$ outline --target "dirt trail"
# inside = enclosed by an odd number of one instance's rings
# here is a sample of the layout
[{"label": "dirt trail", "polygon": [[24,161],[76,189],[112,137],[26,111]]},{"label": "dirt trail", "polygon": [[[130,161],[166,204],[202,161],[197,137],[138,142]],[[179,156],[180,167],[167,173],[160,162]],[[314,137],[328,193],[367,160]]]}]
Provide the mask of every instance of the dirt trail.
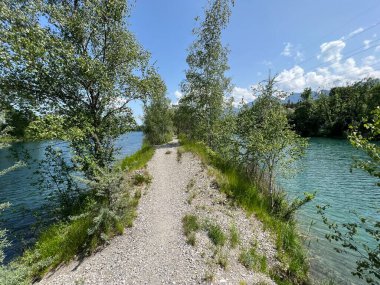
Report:
[{"label": "dirt trail", "polygon": [[194,248],[186,244],[185,238],[182,232],[181,218],[187,211],[185,187],[194,175],[194,169],[191,162],[178,164],[176,157],[177,144],[169,144],[157,149],[152,159],[148,164],[148,172],[152,175],[153,179],[148,191],[141,199],[138,208],[138,215],[132,228],[126,230],[125,234],[112,240],[110,245],[100,252],[86,259],[82,263],[74,262],[57,270],[56,272],[45,277],[40,284],[187,284],[200,283],[204,276],[206,267]]},{"label": "dirt trail", "polygon": [[[237,207],[218,190],[212,178],[199,159],[189,153],[184,153],[178,162],[177,153],[178,146],[176,142],[157,148],[152,159],[146,168],[153,178],[150,185],[141,197],[137,212],[137,217],[132,228],[128,228],[123,235],[115,238],[101,251],[81,261],[74,261],[47,275],[39,284],[100,284],[109,285],[134,284],[275,284],[266,273],[256,272],[243,266],[239,259],[241,252],[254,246],[259,254],[266,256],[265,263],[270,268],[277,265],[275,247],[270,234],[264,231],[261,223],[253,216],[248,217],[244,211]],[[190,213],[197,216],[202,225],[207,221],[219,225],[228,238],[231,226],[235,225],[239,238],[239,244],[235,247],[228,241],[221,247],[213,244],[204,228],[196,232],[196,246],[188,245],[182,229],[182,217]]]}]

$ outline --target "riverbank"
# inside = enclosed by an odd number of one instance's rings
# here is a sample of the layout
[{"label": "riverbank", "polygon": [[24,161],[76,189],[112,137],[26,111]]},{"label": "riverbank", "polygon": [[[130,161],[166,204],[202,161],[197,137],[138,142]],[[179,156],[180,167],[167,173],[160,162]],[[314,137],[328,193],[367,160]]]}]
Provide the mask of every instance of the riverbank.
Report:
[{"label": "riverbank", "polygon": [[[113,238],[108,240],[105,247],[93,247],[94,253],[88,256],[77,245],[81,242],[77,238],[69,233],[83,233],[88,229],[76,220],[64,227],[55,225],[42,236],[36,246],[17,261],[10,265],[21,270],[30,270],[23,274],[32,277],[25,284],[42,276],[41,284],[145,284],[201,283],[226,284],[302,284],[306,279],[306,268],[302,267],[299,259],[302,247],[297,243],[298,239],[291,224],[279,223],[261,208],[255,207],[263,201],[250,195],[249,201],[251,208],[231,192],[239,189],[243,192],[253,188],[242,177],[234,176],[214,166],[207,156],[207,149],[197,144],[186,143],[180,147],[176,144],[158,146],[155,151],[150,147],[146,146],[133,155],[123,160],[121,164],[130,170],[142,167],[147,162],[147,171],[138,170],[129,174],[129,184],[125,184],[125,189],[133,199],[132,204],[135,208],[128,207],[130,220]],[[134,185],[138,185],[142,182],[148,182],[152,178],[150,186],[135,190]],[[42,264],[49,255],[55,260]]]},{"label": "riverbank", "polygon": [[[136,216],[135,211],[143,189],[149,183],[150,179],[145,170],[134,169],[132,164],[127,161],[123,166],[129,170],[122,172],[117,167],[96,183],[89,183],[89,189],[83,195],[78,207],[74,207],[69,217],[49,226],[39,234],[37,241],[20,256],[4,266],[0,266],[0,284],[30,284],[38,280],[46,273],[65,263],[69,262],[75,257],[83,258],[107,244],[112,237],[122,234],[125,228],[131,227]],[[139,164],[143,168],[154,152],[152,147],[146,144],[143,148],[132,156],[134,162]],[[93,187],[103,187],[97,190],[112,196],[111,204],[104,204],[103,200],[93,196]]]},{"label": "riverbank", "polygon": [[244,171],[230,164],[202,143],[193,142],[182,139],[183,151],[189,151],[198,155],[204,164],[208,166],[210,172],[214,178],[221,192],[225,194],[235,203],[245,210],[246,214],[255,216],[272,235],[275,242],[277,253],[276,257],[279,262],[277,266],[268,272],[278,284],[307,284],[309,280],[308,272],[309,268],[308,260],[294,219],[284,219],[274,214],[272,210],[270,197],[262,193],[250,178],[245,175]]},{"label": "riverbank", "polygon": [[188,146],[180,147],[175,143],[157,147],[153,158],[148,162],[147,169],[152,178],[151,184],[142,194],[137,210],[137,217],[132,228],[127,228],[124,234],[113,239],[108,246],[88,258],[75,260],[44,277],[40,284],[192,284],[196,283],[229,284],[288,284],[278,274],[284,265],[278,260],[281,253],[277,251],[277,241],[273,232],[267,229],[265,224],[258,220],[255,215],[249,215],[224,193],[220,191],[215,171],[203,161],[189,152],[184,152]]},{"label": "riverbank", "polygon": [[[213,179],[198,158],[189,153],[184,153],[178,158],[178,145],[168,144],[157,148],[153,157],[148,164],[147,170],[152,177],[151,186],[142,193],[134,226],[125,230],[124,234],[113,239],[107,247],[91,256],[82,260],[76,260],[47,275],[39,284],[77,284],[81,282],[85,284],[175,284],[213,283],[216,284],[239,284],[239,282],[275,284],[266,272],[276,265],[276,252],[274,243],[269,233],[264,231],[261,224],[253,216],[249,217],[232,203],[227,203],[227,198],[214,187]],[[185,216],[196,215],[199,227],[196,231],[193,246],[184,233],[186,227]],[[249,262],[254,257],[261,257],[261,264]],[[245,267],[242,263],[243,252],[248,252],[245,256]]]}]

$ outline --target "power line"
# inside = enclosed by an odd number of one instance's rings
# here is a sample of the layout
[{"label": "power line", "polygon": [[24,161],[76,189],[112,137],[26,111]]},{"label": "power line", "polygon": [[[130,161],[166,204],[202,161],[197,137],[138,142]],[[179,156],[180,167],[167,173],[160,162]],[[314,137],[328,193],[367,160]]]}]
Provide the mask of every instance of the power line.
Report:
[{"label": "power line", "polygon": [[[347,55],[339,59],[343,61],[351,57],[356,55],[367,51],[377,47],[380,46],[380,45],[373,45],[366,48],[363,46],[352,51]],[[332,62],[336,59],[334,58],[314,66],[307,71],[303,71],[306,72],[306,73]],[[378,42],[380,41],[380,39],[373,41],[373,43]]]}]

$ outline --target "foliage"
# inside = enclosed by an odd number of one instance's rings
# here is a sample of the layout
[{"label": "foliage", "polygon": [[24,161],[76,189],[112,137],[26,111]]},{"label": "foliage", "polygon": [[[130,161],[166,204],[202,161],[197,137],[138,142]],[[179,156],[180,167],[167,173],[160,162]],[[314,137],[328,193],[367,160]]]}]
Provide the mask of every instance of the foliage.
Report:
[{"label": "foliage", "polygon": [[246,267],[246,268],[256,270],[262,272],[266,272],[267,268],[267,260],[265,256],[257,253],[257,250],[255,246],[250,247],[252,248],[242,251],[239,257],[239,259],[240,263]]},{"label": "foliage", "polygon": [[[197,154],[205,164],[212,168],[217,182],[223,192],[225,193],[239,205],[246,210],[248,214],[253,214],[264,223],[264,227],[272,231],[275,237],[277,250],[279,254],[278,258],[284,264],[285,270],[278,268],[274,273],[278,282],[287,280],[292,284],[302,284],[306,283],[307,279],[308,264],[306,259],[306,255],[303,249],[302,242],[298,234],[295,222],[292,220],[284,220],[284,215],[273,213],[271,205],[271,201],[270,197],[258,189],[257,184],[248,176],[246,171],[235,164],[228,162],[219,155],[211,150],[202,143],[196,143],[189,141],[182,137],[181,142],[183,149]],[[287,203],[284,201],[284,210]]]},{"label": "foliage", "polygon": [[[3,262],[5,257],[4,254],[4,249],[10,245],[9,241],[7,239],[6,234],[6,230],[2,229],[0,229],[0,266]],[[9,207],[11,205],[8,203],[1,203],[0,206],[0,213],[5,209]]]},{"label": "foliage", "polygon": [[86,196],[86,192],[88,188],[85,183],[81,183],[75,175],[75,166],[68,162],[61,149],[49,145],[45,150],[44,157],[38,164],[38,169],[33,173],[37,175],[38,179],[34,182],[44,193],[49,202],[46,208],[47,209],[52,212],[49,216],[53,217],[57,220],[68,219],[70,215],[72,215],[81,210],[83,200]]},{"label": "foliage", "polygon": [[208,236],[215,246],[223,246],[225,243],[227,239],[227,238],[220,226],[216,224],[210,223],[206,223],[205,227],[207,232]]},{"label": "foliage", "polygon": [[[0,90],[9,101],[24,102],[32,109],[35,105],[41,113],[47,113],[59,116],[64,122],[64,133],[57,133],[57,137],[66,137],[75,153],[75,162],[88,178],[96,176],[99,168],[110,167],[113,161],[113,140],[133,126],[133,118],[128,104],[131,100],[140,99],[144,100],[153,93],[154,81],[157,76],[155,70],[149,66],[149,55],[137,42],[134,36],[126,27],[130,8],[125,0],[105,1],[100,0],[80,1],[18,1],[6,0],[1,3],[0,11],[0,33],[2,33]],[[39,130],[45,132],[50,129],[48,124],[39,126]],[[39,21],[42,17],[47,21]]]},{"label": "foliage", "polygon": [[281,194],[275,187],[275,178],[280,175],[287,174],[295,167],[294,162],[302,156],[307,145],[307,141],[295,133],[290,127],[287,120],[285,109],[279,100],[279,96],[284,96],[281,91],[275,90],[275,78],[270,78],[265,86],[259,85],[255,91],[258,98],[252,106],[245,106],[238,116],[238,132],[240,148],[243,152],[240,159],[241,162],[250,173],[260,183],[266,180],[268,184],[268,189],[272,199],[272,208],[279,207],[276,204],[277,196]]},{"label": "foliage", "polygon": [[[331,242],[340,244],[334,249],[339,253],[354,253],[359,256],[356,265],[356,269],[352,274],[364,280],[369,284],[379,284],[380,278],[380,222],[377,217],[363,217],[354,212],[356,219],[353,221],[339,225],[329,220],[325,213],[327,206],[318,206],[318,212],[321,214],[323,222],[329,227],[330,233],[326,234],[326,238]],[[364,151],[367,155],[367,159],[356,159],[352,167],[361,169],[367,172],[376,178],[380,178],[380,148],[377,143],[371,141],[379,136],[380,132],[380,107],[377,107],[372,113],[372,120],[365,119],[363,125],[367,132],[367,136],[365,136],[359,131],[357,127],[352,126],[349,138],[352,145],[359,149]],[[359,238],[359,234],[364,232],[368,236],[368,240],[364,242]],[[380,209],[377,209],[377,213],[380,214]],[[376,185],[380,186],[379,181]]]},{"label": "foliage", "polygon": [[191,46],[186,60],[189,66],[186,72],[186,80],[182,82],[181,88],[184,95],[179,102],[179,112],[175,121],[180,132],[185,132],[190,138],[204,141],[211,145],[213,142],[212,132],[215,124],[222,114],[223,110],[223,102],[224,96],[230,88],[230,79],[225,76],[225,72],[229,69],[227,61],[228,49],[222,46],[221,40],[222,30],[225,29],[229,21],[231,10],[230,6],[235,1],[227,0],[214,0],[209,2],[209,6],[206,8],[204,19],[198,28],[194,29],[194,33],[197,38]]},{"label": "foliage", "polygon": [[150,184],[152,180],[152,177],[147,173],[137,173],[137,174],[133,176],[132,180],[134,185],[137,185]]},{"label": "foliage", "polygon": [[165,85],[160,78],[157,78],[157,85],[154,90],[155,92],[149,102],[144,109],[144,131],[146,139],[152,144],[162,144],[168,142],[172,139],[173,131],[173,124],[172,120],[173,114],[170,108],[170,101],[165,97],[166,89]]},{"label": "foliage", "polygon": [[187,238],[187,242],[192,245],[194,246],[195,244],[195,232],[199,230],[200,227],[197,216],[189,214],[186,214],[182,219],[182,224],[184,233]]},{"label": "foliage", "polygon": [[[322,136],[339,137],[346,136],[349,130],[349,125],[360,125],[363,117],[367,117],[373,109],[380,105],[380,83],[378,79],[373,79],[369,78],[343,87],[337,87],[333,88],[329,91],[313,92],[309,89],[305,89],[301,96],[301,101],[295,104],[288,104],[287,107],[295,112],[289,112],[289,122],[294,125],[295,130],[303,136]],[[360,129],[365,132],[365,127]]]},{"label": "foliage", "polygon": [[232,225],[230,228],[230,244],[232,248],[236,248],[239,243],[240,243],[240,239],[239,232],[235,225]]},{"label": "foliage", "polygon": [[126,170],[130,171],[138,169],[143,168],[152,157],[154,154],[154,148],[146,141],[144,141],[141,149],[132,155],[127,157],[122,160],[121,165],[122,170]]}]

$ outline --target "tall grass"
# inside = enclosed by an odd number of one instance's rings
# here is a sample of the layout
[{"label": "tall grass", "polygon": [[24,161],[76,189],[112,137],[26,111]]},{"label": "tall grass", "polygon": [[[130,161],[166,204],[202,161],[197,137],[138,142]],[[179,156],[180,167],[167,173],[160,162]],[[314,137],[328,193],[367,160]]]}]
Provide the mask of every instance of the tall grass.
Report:
[{"label": "tall grass", "polygon": [[301,239],[297,231],[295,220],[287,220],[278,215],[274,214],[272,210],[270,196],[259,190],[252,179],[246,175],[244,171],[238,167],[225,161],[216,153],[207,147],[202,143],[192,142],[182,138],[181,143],[184,150],[192,152],[199,156],[202,162],[212,167],[211,171],[218,183],[222,192],[226,193],[227,196],[235,201],[250,214],[254,214],[259,220],[263,222],[264,227],[274,233],[276,240],[276,245],[279,259],[283,265],[282,268],[278,268],[271,274],[276,281],[279,282],[294,284],[308,284],[308,262],[303,247]]},{"label": "tall grass", "polygon": [[130,171],[139,169],[144,167],[152,157],[154,153],[154,149],[145,139],[144,141],[141,149],[132,155],[127,157],[122,160],[121,164],[121,168],[124,170],[128,170]]},{"label": "tall grass", "polygon": [[[100,200],[95,197],[93,191],[89,191],[80,209],[75,209],[74,218],[51,225],[40,234],[34,246],[26,250],[22,256],[13,261],[8,266],[0,266],[0,284],[14,285],[23,284],[29,284],[39,279],[47,272],[55,268],[59,265],[70,261],[76,256],[83,256],[92,252],[109,239],[114,236],[123,233],[125,227],[132,226],[133,221],[136,216],[136,210],[141,193],[138,188],[132,196],[131,187],[137,187],[143,183],[150,182],[145,178],[136,185],[136,177],[132,176],[130,180],[126,180],[118,176],[123,174],[116,174],[114,179],[111,174],[101,186],[110,192],[117,191],[116,195],[117,199],[113,199],[112,206],[106,199]],[[154,149],[150,146],[145,144],[142,149],[133,155],[123,160],[124,167],[133,170],[143,167],[153,155]]]}]

